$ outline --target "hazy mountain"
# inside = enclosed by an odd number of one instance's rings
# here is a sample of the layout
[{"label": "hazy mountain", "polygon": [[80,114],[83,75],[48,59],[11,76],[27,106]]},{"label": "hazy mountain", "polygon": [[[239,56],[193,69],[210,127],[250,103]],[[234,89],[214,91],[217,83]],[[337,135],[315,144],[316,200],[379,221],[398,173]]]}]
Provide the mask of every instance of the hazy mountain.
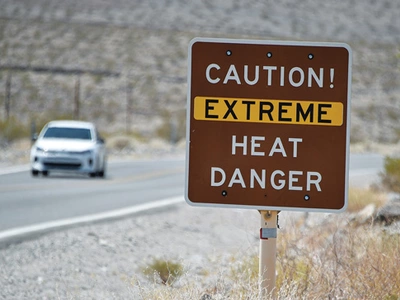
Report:
[{"label": "hazy mountain", "polygon": [[[294,0],[275,1],[171,0],[109,0],[0,0],[0,119],[6,118],[6,98],[7,82],[11,82],[10,115],[27,124],[33,119],[41,120],[72,115],[76,109],[74,101],[79,90],[79,117],[95,121],[106,131],[130,129],[145,135],[152,134],[173,116],[179,126],[183,127],[186,92],[187,48],[190,40],[197,36],[285,40],[331,41],[348,43],[353,49],[352,130],[352,141],[399,142],[400,135],[400,2],[396,0],[377,1],[349,0],[338,1]],[[89,72],[83,74],[55,72],[79,70]],[[28,67],[25,71],[15,70],[17,66]]]}]

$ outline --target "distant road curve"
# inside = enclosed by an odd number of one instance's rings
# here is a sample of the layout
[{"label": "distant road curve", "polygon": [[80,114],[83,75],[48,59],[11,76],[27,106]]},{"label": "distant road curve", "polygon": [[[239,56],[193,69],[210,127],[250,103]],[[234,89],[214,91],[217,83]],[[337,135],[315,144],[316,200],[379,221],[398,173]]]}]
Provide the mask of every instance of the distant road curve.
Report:
[{"label": "distant road curve", "polygon": [[55,224],[61,220],[84,220],[93,215],[95,219],[108,218],[137,210],[137,206],[144,208],[151,203],[157,202],[159,206],[165,205],[166,201],[180,196],[183,202],[184,184],[184,159],[162,159],[157,160],[109,162],[106,179],[95,179],[83,176],[70,175],[51,173],[49,177],[43,177],[33,178],[30,174],[28,166],[19,166],[0,170],[0,234],[7,230],[47,223]]},{"label": "distant road curve", "polygon": [[373,183],[379,183],[380,179],[379,174],[383,172],[384,160],[384,156],[380,154],[375,154],[367,153],[365,154],[351,154],[350,157],[349,176],[350,180],[350,186],[365,188],[369,187]]},{"label": "distant road curve", "polygon": [[[60,174],[55,174],[48,177],[31,178],[28,166],[19,166],[0,169],[0,241],[14,237],[72,225],[119,217],[143,211],[167,206],[183,202],[184,184],[185,180],[184,173],[185,164],[184,159],[125,161],[109,163],[106,179],[94,179],[87,177],[68,176]],[[350,186],[365,187],[379,180],[379,174],[382,170],[384,156],[377,154],[353,154],[350,158]]]}]

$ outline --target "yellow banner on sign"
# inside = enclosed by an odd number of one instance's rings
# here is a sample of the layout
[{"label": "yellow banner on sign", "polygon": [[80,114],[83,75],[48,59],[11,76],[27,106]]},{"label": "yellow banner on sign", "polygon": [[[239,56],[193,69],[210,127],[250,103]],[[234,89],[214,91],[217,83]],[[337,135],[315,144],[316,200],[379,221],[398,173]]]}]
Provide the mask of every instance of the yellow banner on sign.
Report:
[{"label": "yellow banner on sign", "polygon": [[289,100],[253,99],[239,98],[205,97],[199,96],[194,98],[194,116],[195,120],[215,121],[244,122],[267,123],[296,124],[330,126],[341,126],[343,123],[343,104],[339,102],[328,102]]}]

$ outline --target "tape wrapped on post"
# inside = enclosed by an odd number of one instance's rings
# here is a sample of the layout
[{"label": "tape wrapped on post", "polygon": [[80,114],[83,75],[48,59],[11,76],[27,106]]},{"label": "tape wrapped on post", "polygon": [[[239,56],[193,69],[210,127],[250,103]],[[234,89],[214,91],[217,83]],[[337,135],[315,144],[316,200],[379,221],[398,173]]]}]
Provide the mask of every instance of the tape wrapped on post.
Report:
[{"label": "tape wrapped on post", "polygon": [[260,231],[260,239],[277,238],[277,228],[261,228]]}]

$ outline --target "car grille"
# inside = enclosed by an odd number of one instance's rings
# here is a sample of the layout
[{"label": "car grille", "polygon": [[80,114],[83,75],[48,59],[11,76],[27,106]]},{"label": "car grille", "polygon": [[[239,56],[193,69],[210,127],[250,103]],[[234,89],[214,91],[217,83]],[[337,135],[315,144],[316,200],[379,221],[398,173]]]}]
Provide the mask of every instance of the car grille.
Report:
[{"label": "car grille", "polygon": [[44,165],[46,168],[51,169],[71,170],[76,170],[80,168],[81,167],[81,163],[63,163],[57,162],[59,163],[53,162],[45,162]]},{"label": "car grille", "polygon": [[50,150],[46,152],[49,155],[82,155],[83,152],[81,151],[56,151]]}]

